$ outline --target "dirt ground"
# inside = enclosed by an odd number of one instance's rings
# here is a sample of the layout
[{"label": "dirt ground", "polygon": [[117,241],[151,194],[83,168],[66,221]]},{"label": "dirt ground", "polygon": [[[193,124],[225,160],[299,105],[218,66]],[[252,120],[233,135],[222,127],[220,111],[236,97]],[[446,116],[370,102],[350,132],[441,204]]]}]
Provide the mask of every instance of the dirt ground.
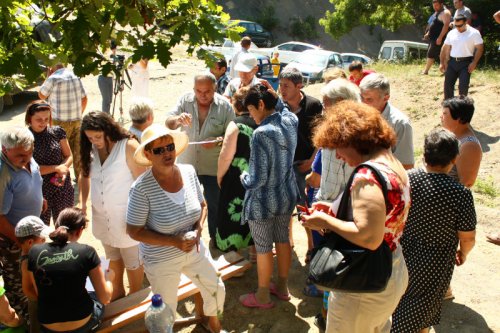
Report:
[{"label": "dirt ground", "polygon": [[[485,241],[485,235],[490,232],[500,231],[499,194],[492,198],[483,194],[475,194],[478,221],[476,246],[463,266],[456,269],[452,282],[455,299],[444,303],[441,324],[433,328],[433,332],[457,332],[461,333],[484,332],[500,332],[500,319],[498,308],[500,301],[500,246],[495,246]],[[252,267],[242,278],[234,278],[226,282],[227,293],[223,323],[224,328],[233,332],[244,332],[253,327],[252,332],[318,332],[313,323],[315,313],[319,312],[321,299],[304,296],[302,292],[307,274],[307,267],[304,263],[307,243],[304,231],[298,222],[293,227],[295,243],[292,266],[290,272],[290,290],[293,298],[290,302],[276,301],[276,307],[270,310],[247,309],[238,304],[238,296],[256,288],[257,282],[256,268]],[[414,130],[414,142],[417,159],[421,159],[424,134],[440,123],[439,117],[442,79],[436,69],[428,76],[417,76],[419,68],[409,67],[408,72],[400,71],[387,72],[392,86],[391,102],[411,117]],[[500,161],[500,125],[496,121],[500,107],[499,97],[500,83],[486,83],[480,73],[474,73],[470,93],[476,104],[476,113],[472,123],[482,144],[484,153],[479,178],[496,186],[500,181],[499,167]],[[174,52],[176,60],[165,70],[156,61],[150,62],[150,94],[155,104],[155,123],[164,123],[166,112],[173,107],[180,96],[192,88],[193,75],[205,68],[204,63],[187,55],[180,49]],[[8,106],[0,116],[0,131],[14,125],[23,125],[25,105],[36,97],[36,93],[28,92],[15,96],[13,106]],[[100,110],[101,100],[96,77],[88,75],[83,81],[89,100],[87,110]],[[100,254],[104,254],[100,241],[94,240],[89,228],[81,241],[93,245]],[[193,302],[187,301],[180,304],[178,311],[181,316],[193,310]],[[304,88],[306,92],[319,98],[321,83]],[[123,110],[128,110],[130,90],[123,91]],[[190,326],[180,332],[206,332],[202,327]],[[121,330],[130,333],[136,330],[136,326]],[[128,117],[125,113],[125,127],[129,127]],[[115,120],[119,117],[118,104],[115,113]]]}]

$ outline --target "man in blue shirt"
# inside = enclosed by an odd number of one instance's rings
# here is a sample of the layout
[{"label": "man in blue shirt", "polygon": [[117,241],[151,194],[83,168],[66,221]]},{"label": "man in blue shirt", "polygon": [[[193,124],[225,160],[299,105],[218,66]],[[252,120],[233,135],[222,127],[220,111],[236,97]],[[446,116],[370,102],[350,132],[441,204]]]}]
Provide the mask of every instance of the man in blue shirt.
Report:
[{"label": "man in blue shirt", "polygon": [[21,250],[18,245],[14,230],[17,223],[24,217],[30,215],[40,216],[43,204],[42,187],[42,179],[38,165],[32,157],[34,144],[34,136],[27,127],[13,127],[3,132],[0,137],[2,149],[0,156],[0,263],[6,292],[5,293],[12,306],[23,319],[28,323],[27,299],[22,290],[20,267],[20,258]]}]

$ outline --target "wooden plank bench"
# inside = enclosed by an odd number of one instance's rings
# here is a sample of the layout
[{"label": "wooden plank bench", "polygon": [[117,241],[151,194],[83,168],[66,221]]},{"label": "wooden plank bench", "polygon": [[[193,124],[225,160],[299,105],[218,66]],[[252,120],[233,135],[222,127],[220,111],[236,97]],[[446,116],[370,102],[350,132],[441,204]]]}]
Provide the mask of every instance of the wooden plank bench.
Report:
[{"label": "wooden plank bench", "polygon": [[[105,309],[102,323],[98,332],[104,333],[113,331],[144,318],[145,313],[150,304],[151,298],[153,294],[150,287],[142,290],[115,301],[105,306]],[[178,302],[190,296],[194,296],[195,307],[194,316],[186,318],[179,318],[175,323],[176,326],[183,326],[204,322],[203,305],[203,301],[199,290],[186,275],[181,275],[181,280],[178,287]],[[224,281],[247,270],[251,267],[251,263],[235,252],[228,252],[218,258],[215,262],[218,272],[220,272],[222,280]]]}]

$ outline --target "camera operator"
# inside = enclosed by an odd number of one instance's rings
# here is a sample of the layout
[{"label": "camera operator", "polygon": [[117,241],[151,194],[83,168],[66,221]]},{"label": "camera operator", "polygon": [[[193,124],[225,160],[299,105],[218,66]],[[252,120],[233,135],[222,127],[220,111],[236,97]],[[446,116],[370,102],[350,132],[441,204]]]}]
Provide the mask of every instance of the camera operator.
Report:
[{"label": "camera operator", "polygon": [[[101,111],[110,114],[110,109],[112,101],[113,93],[113,71],[110,71],[106,76],[101,73],[98,77],[98,84],[102,97],[102,107]],[[111,53],[110,57],[115,64],[117,45],[113,39],[110,43],[110,49]]]}]

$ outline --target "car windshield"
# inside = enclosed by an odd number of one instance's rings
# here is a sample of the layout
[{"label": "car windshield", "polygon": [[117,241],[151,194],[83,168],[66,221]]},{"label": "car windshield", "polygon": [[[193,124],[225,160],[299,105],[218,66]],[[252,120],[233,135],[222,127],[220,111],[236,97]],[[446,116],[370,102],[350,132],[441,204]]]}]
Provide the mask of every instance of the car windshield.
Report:
[{"label": "car windshield", "polygon": [[325,67],[328,59],[328,55],[320,54],[304,53],[300,53],[293,62],[315,66],[321,67]]}]

